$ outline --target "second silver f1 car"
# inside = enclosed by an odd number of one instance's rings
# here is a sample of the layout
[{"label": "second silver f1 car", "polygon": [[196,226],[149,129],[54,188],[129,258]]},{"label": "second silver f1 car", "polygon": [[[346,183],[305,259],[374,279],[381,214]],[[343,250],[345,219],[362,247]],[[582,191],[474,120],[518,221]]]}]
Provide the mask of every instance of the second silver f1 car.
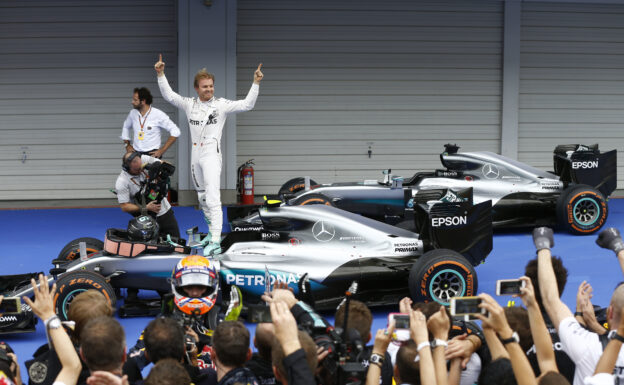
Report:
[{"label": "second silver f1 car", "polygon": [[383,181],[371,181],[348,183],[318,184],[310,181],[311,189],[304,190],[304,178],[294,178],[284,184],[280,190],[280,195],[290,205],[326,204],[393,224],[402,222],[408,228],[413,222],[405,218],[405,201],[409,210],[413,204],[404,199],[404,188],[413,195],[433,190],[431,199],[440,199],[439,191],[449,188],[454,189],[472,188],[474,193],[474,203],[490,200],[493,206],[493,226],[498,227],[549,226],[558,225],[574,234],[590,234],[599,230],[605,223],[608,215],[607,197],[616,189],[616,150],[601,153],[597,145],[561,145],[556,147],[553,154],[554,171],[546,172],[509,158],[490,152],[460,152],[456,145],[447,144],[439,157],[444,168],[429,172],[418,172],[408,179],[392,176],[388,170]]}]

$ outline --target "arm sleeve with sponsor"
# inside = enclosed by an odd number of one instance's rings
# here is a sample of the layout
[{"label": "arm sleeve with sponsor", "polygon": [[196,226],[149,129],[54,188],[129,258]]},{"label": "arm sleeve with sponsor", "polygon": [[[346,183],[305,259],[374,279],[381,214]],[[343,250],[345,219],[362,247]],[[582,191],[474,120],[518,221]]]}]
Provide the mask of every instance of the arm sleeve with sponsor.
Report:
[{"label": "arm sleeve with sponsor", "polygon": [[225,100],[222,107],[225,114],[229,114],[233,113],[244,112],[253,109],[259,93],[259,85],[253,83],[245,99],[235,101]]}]

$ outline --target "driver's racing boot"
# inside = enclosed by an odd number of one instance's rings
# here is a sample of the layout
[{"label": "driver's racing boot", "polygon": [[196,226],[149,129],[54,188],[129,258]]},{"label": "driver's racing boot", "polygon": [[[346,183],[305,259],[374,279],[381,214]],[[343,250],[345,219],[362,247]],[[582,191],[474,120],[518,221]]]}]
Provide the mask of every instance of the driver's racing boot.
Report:
[{"label": "driver's racing boot", "polygon": [[219,259],[218,255],[222,253],[222,250],[219,242],[209,242],[208,245],[204,246],[204,256],[207,257],[214,257],[217,259]]}]

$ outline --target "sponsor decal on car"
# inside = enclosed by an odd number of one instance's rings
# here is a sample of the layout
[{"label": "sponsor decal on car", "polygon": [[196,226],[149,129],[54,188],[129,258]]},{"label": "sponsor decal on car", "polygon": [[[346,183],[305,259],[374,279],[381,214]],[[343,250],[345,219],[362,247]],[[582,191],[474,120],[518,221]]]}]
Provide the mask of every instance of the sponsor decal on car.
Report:
[{"label": "sponsor decal on car", "polygon": [[315,239],[320,242],[329,242],[334,238],[336,231],[334,227],[331,223],[322,220],[318,220],[312,227],[312,233]]},{"label": "sponsor decal on car", "polygon": [[341,241],[344,241],[358,243],[362,243],[366,242],[363,237],[359,236],[342,236],[338,239]]},{"label": "sponsor decal on car", "polygon": [[467,218],[464,214],[464,216],[439,217],[431,218],[431,223],[432,227],[452,226],[463,225],[467,224]]},{"label": "sponsor decal on car", "polygon": [[406,243],[397,243],[393,245],[394,249],[394,252],[400,253],[403,252],[414,252],[419,251],[419,244],[416,242],[408,242]]},{"label": "sponsor decal on car", "polygon": [[276,232],[262,232],[261,235],[263,241],[268,240],[279,240],[280,238],[280,234]]},{"label": "sponsor decal on car", "polygon": [[[236,285],[244,291],[250,292],[257,295],[263,294],[265,290],[266,272],[262,271],[244,269],[238,270],[232,270],[225,268],[220,272],[226,283],[232,285]],[[303,274],[278,271],[269,271],[270,281],[269,285],[272,286],[277,282],[285,283],[292,287],[297,293],[297,285]],[[322,287],[324,287],[317,282],[310,280],[310,283],[313,289]]]},{"label": "sponsor decal on car", "polygon": [[482,168],[482,172],[485,178],[490,179],[498,179],[499,175],[500,175],[500,171],[496,165],[490,163],[486,163]]},{"label": "sponsor decal on car", "polygon": [[232,228],[232,231],[259,231],[263,230],[263,225],[258,225],[256,226],[237,226]]},{"label": "sponsor decal on car", "polygon": [[0,318],[0,322],[17,322],[18,320],[17,316],[9,315],[5,316],[1,316]]},{"label": "sponsor decal on car", "polygon": [[294,238],[290,238],[289,240],[289,244],[292,246],[297,246],[301,244],[302,243],[300,239]]},{"label": "sponsor decal on car", "polygon": [[599,162],[600,161],[597,160],[593,161],[582,161],[572,162],[572,169],[589,169],[598,168],[599,166]]}]

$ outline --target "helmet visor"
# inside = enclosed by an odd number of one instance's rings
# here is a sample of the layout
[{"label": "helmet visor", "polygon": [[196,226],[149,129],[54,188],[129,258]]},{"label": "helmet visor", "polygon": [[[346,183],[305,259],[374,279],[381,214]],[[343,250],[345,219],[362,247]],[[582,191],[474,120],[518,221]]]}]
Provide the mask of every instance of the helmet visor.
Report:
[{"label": "helmet visor", "polygon": [[208,287],[213,288],[216,284],[216,277],[212,274],[194,272],[183,274],[178,278],[176,278],[175,282],[176,286],[181,287],[193,285],[199,285]]}]

